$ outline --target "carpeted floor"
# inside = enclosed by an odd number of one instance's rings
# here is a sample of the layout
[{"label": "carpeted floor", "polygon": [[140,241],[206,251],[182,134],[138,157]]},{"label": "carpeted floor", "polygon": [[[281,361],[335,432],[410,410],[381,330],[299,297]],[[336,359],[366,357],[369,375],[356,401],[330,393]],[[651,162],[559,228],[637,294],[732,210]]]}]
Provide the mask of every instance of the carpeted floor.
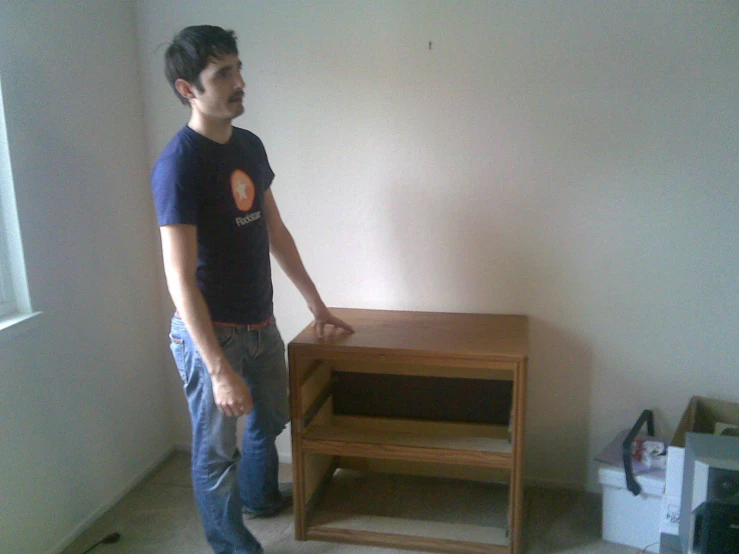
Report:
[{"label": "carpeted floor", "polygon": [[[139,485],[84,532],[63,554],[81,554],[111,532],[121,533],[121,540],[114,544],[99,544],[89,554],[207,554],[211,552],[203,535],[193,497],[189,469],[189,454],[176,452]],[[524,553],[529,554],[635,554],[641,551],[633,548],[601,541],[601,497],[596,494],[545,488],[526,488],[525,493],[524,526]],[[299,542],[294,540],[292,510],[274,518],[248,521],[247,525],[261,542],[268,554],[398,554],[409,551],[313,541]],[[445,502],[459,512],[460,519],[475,516],[465,513],[467,504],[452,492],[447,492]],[[395,499],[412,497],[402,487],[424,487],[424,481],[393,482]],[[378,499],[368,494],[352,494],[352,503],[377,503]],[[404,509],[416,510],[414,517],[423,518],[423,503],[409,503]],[[281,466],[282,480],[291,480],[290,466]],[[385,508],[397,506],[397,501],[384,501]],[[333,502],[329,493],[325,502]]]}]

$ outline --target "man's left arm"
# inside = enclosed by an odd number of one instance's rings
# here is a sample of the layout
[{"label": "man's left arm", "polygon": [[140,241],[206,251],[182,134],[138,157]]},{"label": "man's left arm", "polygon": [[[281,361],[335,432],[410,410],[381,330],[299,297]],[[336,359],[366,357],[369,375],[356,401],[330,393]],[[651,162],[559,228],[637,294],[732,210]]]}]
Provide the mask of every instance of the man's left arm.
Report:
[{"label": "man's left arm", "polygon": [[314,317],[313,325],[319,337],[323,336],[324,325],[332,325],[353,333],[353,328],[348,324],[332,314],[322,300],[313,282],[305,269],[292,236],[282,220],[273,195],[271,189],[267,189],[264,194],[264,202],[263,207],[267,223],[269,235],[270,251],[280,266],[306,300],[309,309]]}]

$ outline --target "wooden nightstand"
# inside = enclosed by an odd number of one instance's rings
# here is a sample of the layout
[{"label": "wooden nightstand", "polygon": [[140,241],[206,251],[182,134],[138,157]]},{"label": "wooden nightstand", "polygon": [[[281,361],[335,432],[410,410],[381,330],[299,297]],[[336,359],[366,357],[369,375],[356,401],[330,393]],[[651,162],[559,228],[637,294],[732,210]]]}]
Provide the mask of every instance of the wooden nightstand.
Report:
[{"label": "wooden nightstand", "polygon": [[[527,350],[527,316],[334,309],[333,313],[354,326],[354,335],[338,333],[319,340],[309,326],[287,345],[290,369],[294,489],[295,536],[299,540],[325,540],[438,552],[489,554],[519,554],[522,522],[522,488]],[[503,506],[492,505],[497,498]]]}]

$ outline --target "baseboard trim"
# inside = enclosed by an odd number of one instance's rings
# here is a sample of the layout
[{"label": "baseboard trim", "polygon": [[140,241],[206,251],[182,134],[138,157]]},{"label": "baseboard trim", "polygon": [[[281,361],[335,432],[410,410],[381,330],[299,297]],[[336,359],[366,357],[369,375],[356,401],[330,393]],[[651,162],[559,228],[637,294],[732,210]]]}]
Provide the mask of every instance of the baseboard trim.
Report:
[{"label": "baseboard trim", "polygon": [[69,533],[53,547],[45,552],[45,554],[60,554],[79,537],[89,527],[106,512],[119,502],[122,498],[151,474],[176,448],[176,447],[169,447],[125,485],[110,499],[104,503],[87,517],[83,520]]}]

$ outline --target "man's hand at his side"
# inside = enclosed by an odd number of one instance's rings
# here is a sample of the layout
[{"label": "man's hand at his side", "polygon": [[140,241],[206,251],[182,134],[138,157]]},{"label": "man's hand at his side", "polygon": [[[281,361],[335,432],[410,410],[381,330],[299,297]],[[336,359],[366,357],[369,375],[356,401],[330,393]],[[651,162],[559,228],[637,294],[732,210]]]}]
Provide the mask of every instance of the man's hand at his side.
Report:
[{"label": "man's hand at his side", "polygon": [[197,228],[193,225],[168,225],[161,227],[162,248],[167,285],[173,301],[191,336],[211,376],[214,401],[220,411],[228,416],[235,417],[248,413],[252,410],[253,404],[250,392],[244,380],[236,374],[226,359],[215,334],[207,305],[196,283],[197,251]]},{"label": "man's hand at his side", "polygon": [[229,367],[224,369],[211,377],[214,401],[219,410],[227,416],[236,417],[247,414],[253,409],[253,401],[248,387],[244,380]]}]

